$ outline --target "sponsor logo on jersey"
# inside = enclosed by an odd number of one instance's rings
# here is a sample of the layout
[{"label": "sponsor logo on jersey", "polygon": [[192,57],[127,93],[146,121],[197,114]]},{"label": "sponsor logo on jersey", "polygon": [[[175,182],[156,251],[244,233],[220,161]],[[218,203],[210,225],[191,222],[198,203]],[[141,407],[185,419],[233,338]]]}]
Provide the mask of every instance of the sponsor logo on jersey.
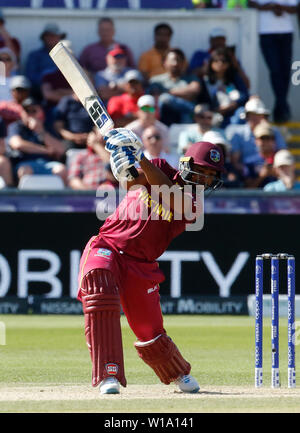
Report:
[{"label": "sponsor logo on jersey", "polygon": [[210,157],[213,162],[218,163],[220,160],[220,155],[219,151],[215,149],[211,149],[210,152]]},{"label": "sponsor logo on jersey", "polygon": [[118,365],[113,363],[109,363],[105,365],[105,368],[107,372],[107,374],[112,375],[117,375],[118,371]]},{"label": "sponsor logo on jersey", "polygon": [[101,248],[99,248],[97,252],[94,256],[109,258],[111,255],[112,253],[113,252],[107,249]]},{"label": "sponsor logo on jersey", "polygon": [[169,210],[165,209],[165,207],[161,204],[154,200],[148,192],[143,190],[140,194],[139,197],[144,203],[148,208],[151,208],[151,213],[154,213],[159,216],[163,220],[170,222],[173,220],[173,212]]}]

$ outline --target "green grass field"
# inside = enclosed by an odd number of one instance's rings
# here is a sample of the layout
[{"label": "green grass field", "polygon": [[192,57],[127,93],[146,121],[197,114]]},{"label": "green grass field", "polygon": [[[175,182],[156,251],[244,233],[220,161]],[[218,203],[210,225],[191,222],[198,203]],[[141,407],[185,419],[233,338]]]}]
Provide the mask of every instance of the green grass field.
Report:
[{"label": "green grass field", "polygon": [[258,390],[254,388],[254,319],[250,317],[216,316],[165,316],[165,327],[184,355],[192,365],[192,373],[199,381],[201,389],[198,394],[190,395],[179,393],[174,385],[166,386],[160,383],[150,368],[139,359],[133,346],[135,338],[124,317],[122,319],[123,339],[126,375],[128,384],[126,389],[122,388],[121,394],[116,396],[100,396],[97,389],[91,387],[91,365],[88,351],[85,344],[82,316],[22,316],[2,315],[0,319],[6,326],[6,345],[0,345],[0,412],[139,412],[143,413],[160,412],[300,412],[300,388],[287,389],[287,319],[280,320],[280,355],[282,388],[272,390],[270,386],[270,368],[271,364],[270,341],[270,320],[265,318],[264,387]]}]

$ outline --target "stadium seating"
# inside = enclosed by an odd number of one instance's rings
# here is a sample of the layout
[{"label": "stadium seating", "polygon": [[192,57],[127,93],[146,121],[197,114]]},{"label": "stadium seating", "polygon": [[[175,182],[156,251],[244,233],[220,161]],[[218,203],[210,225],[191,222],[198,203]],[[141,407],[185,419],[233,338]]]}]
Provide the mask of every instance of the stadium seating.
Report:
[{"label": "stadium seating", "polygon": [[20,179],[19,186],[19,190],[62,190],[65,188],[64,184],[62,180],[59,176],[55,175],[25,175]]}]

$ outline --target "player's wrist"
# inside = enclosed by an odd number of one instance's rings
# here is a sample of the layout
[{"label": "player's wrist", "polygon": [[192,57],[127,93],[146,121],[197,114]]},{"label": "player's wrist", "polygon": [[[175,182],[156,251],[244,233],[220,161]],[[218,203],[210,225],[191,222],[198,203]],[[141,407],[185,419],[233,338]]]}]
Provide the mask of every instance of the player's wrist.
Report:
[{"label": "player's wrist", "polygon": [[137,150],[134,154],[136,161],[141,162],[143,160],[144,156],[143,150],[141,148]]}]

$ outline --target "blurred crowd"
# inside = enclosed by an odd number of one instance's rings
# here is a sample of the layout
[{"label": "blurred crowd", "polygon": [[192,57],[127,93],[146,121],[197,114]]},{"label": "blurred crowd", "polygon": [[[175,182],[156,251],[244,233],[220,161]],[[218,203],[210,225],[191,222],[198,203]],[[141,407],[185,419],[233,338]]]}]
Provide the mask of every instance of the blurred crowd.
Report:
[{"label": "blurred crowd", "polygon": [[[129,128],[141,137],[147,158],[163,158],[172,166],[177,167],[179,159],[193,142],[208,141],[220,145],[226,157],[226,172],[223,183],[226,188],[263,188],[270,191],[281,191],[300,187],[296,181],[294,161],[279,130],[270,123],[271,113],[259,96],[250,93],[250,80],[235,52],[235,46],[228,46],[226,32],[221,28],[212,28],[209,34],[209,49],[197,49],[189,60],[181,47],[172,47],[173,28],[167,23],[159,23],[155,27],[147,50],[141,54],[137,62],[129,46],[115,39],[115,24],[111,18],[103,17],[98,21],[98,40],[84,47],[78,58],[80,63],[92,80],[117,128],[122,127]],[[6,83],[0,86],[0,181],[2,187],[22,187],[24,179],[36,175],[53,175],[59,178],[64,186],[76,190],[95,190],[100,187],[119,188],[110,170],[109,156],[104,147],[104,141],[76,96],[49,56],[49,51],[61,40],[72,52],[72,44],[57,24],[48,22],[40,36],[40,47],[29,53],[24,66],[20,67],[21,46],[18,40],[7,32],[4,16],[0,12],[0,62],[5,65]]]}]

